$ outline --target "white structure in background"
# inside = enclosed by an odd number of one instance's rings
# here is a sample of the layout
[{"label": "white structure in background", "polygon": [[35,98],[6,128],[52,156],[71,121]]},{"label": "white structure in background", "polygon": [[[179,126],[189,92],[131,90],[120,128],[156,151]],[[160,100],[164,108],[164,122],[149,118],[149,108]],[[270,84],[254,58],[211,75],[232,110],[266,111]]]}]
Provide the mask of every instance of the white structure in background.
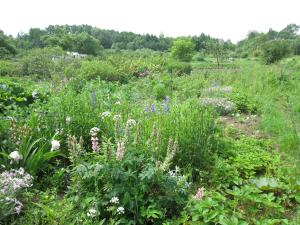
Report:
[{"label": "white structure in background", "polygon": [[88,56],[86,55],[88,54],[81,54],[77,52],[66,52],[66,54],[62,56],[56,56],[52,57],[52,61],[60,60],[71,59],[71,58],[82,59]]},{"label": "white structure in background", "polygon": [[77,52],[66,52],[67,54],[67,56],[74,58],[83,58],[87,57],[87,54],[81,54]]}]

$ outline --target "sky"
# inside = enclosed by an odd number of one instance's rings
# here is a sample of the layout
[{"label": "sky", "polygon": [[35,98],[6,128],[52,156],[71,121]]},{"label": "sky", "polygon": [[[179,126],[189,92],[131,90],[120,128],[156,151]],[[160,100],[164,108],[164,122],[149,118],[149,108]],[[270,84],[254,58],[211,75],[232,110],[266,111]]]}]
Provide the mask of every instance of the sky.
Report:
[{"label": "sky", "polygon": [[300,25],[300,0],[0,0],[0,30],[3,30],[6,34],[17,35],[18,32],[26,32],[32,27],[44,28],[49,25],[80,24],[86,24],[105,29],[113,29],[119,31],[130,31],[135,33],[146,34],[146,33],[158,35],[162,33],[166,36],[176,37],[179,36],[198,35],[204,33],[218,38],[229,39],[235,42],[246,37],[247,33],[252,30],[256,30],[261,32],[265,32],[272,28],[278,31],[282,29],[287,25],[291,23],[295,23]]}]

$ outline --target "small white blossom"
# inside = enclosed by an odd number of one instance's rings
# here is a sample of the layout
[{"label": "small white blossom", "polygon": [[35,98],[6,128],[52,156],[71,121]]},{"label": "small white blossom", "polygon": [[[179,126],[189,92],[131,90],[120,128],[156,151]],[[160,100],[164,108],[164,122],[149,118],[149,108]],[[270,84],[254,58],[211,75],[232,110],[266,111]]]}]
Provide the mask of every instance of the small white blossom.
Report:
[{"label": "small white blossom", "polygon": [[71,121],[71,118],[72,117],[68,116],[66,118],[66,122],[68,125]]},{"label": "small white blossom", "polygon": [[37,95],[39,94],[35,91],[32,92],[32,97],[35,99],[39,97]]},{"label": "small white blossom", "polygon": [[126,122],[127,126],[132,127],[134,127],[136,125],[136,121],[133,119],[128,119],[127,124]]},{"label": "small white blossom", "polygon": [[90,208],[87,213],[87,216],[92,218],[98,215],[96,214],[98,213],[96,209],[94,208]]},{"label": "small white blossom", "polygon": [[118,100],[114,103],[117,105],[120,105],[121,104],[120,100]]},{"label": "small white blossom", "polygon": [[58,150],[60,147],[60,142],[56,140],[52,140],[51,142],[52,148],[51,146],[51,151]]},{"label": "small white blossom", "polygon": [[114,204],[118,204],[119,202],[119,198],[117,197],[112,197],[110,201],[110,203]]},{"label": "small white blossom", "polygon": [[23,158],[21,154],[20,155],[18,151],[14,151],[10,153],[9,156],[10,158],[17,162],[20,162],[18,161],[22,160],[22,158]]},{"label": "small white blossom", "polygon": [[113,119],[113,120],[118,121],[121,119],[121,115],[118,114],[114,116]]},{"label": "small white blossom", "polygon": [[107,111],[101,113],[101,117],[104,121],[104,119],[111,116],[111,113]]},{"label": "small white blossom", "polygon": [[92,127],[94,128],[91,128],[90,133],[91,136],[96,136],[100,130],[100,129],[96,127]]},{"label": "small white blossom", "polygon": [[118,207],[117,209],[117,213],[120,214],[124,214],[125,212],[125,211],[124,207]]}]

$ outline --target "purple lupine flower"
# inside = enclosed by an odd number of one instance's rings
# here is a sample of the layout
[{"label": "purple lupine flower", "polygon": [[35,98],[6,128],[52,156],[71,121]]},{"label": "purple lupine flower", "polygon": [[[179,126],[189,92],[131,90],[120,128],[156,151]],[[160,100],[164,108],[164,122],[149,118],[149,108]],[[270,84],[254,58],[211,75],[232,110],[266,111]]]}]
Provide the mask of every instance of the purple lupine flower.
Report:
[{"label": "purple lupine flower", "polygon": [[162,103],[163,111],[164,113],[168,112],[169,108],[168,106],[170,99],[169,95],[168,97],[167,95],[166,97],[163,104]]},{"label": "purple lupine flower", "polygon": [[150,110],[153,114],[155,111],[155,105],[152,103],[150,106]]},{"label": "purple lupine flower", "polygon": [[154,96],[152,95],[151,94],[150,99],[154,99]]},{"label": "purple lupine flower", "polygon": [[145,114],[147,111],[148,113],[149,108],[147,105],[144,109]]},{"label": "purple lupine flower", "polygon": [[165,102],[169,103],[168,102],[170,101],[170,97],[168,96],[165,97]]},{"label": "purple lupine flower", "polygon": [[167,103],[163,103],[162,105],[163,107],[163,111],[164,113],[168,112],[169,108]]}]

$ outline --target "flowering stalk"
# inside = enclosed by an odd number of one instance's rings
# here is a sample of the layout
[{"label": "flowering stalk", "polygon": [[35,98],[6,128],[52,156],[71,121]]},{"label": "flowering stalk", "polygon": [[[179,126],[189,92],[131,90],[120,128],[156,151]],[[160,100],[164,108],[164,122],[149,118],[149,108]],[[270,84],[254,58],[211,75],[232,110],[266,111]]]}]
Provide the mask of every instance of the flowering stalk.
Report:
[{"label": "flowering stalk", "polygon": [[192,197],[197,200],[202,200],[204,196],[204,190],[206,190],[202,187],[200,188],[198,188],[197,193]]},{"label": "flowering stalk", "polygon": [[118,142],[117,145],[116,158],[119,162],[120,161],[123,159],[125,152],[125,146],[124,142]]},{"label": "flowering stalk", "polygon": [[175,141],[171,138],[170,137],[168,145],[167,152],[166,156],[163,162],[160,166],[160,170],[161,169],[164,171],[168,170],[169,167],[178,149],[178,142],[176,139]]},{"label": "flowering stalk", "polygon": [[97,136],[99,131],[100,131],[100,129],[96,127],[95,127],[91,129],[90,132],[92,145],[92,149],[94,153],[99,153],[100,149],[99,148],[99,140]]}]

